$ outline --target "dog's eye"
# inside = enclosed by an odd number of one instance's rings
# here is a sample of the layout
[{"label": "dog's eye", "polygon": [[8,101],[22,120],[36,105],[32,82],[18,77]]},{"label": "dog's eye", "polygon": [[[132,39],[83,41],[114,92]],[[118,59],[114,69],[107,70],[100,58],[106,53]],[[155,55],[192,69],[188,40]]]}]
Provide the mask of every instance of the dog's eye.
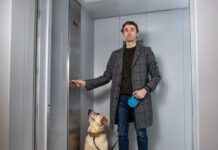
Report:
[{"label": "dog's eye", "polygon": [[95,113],[98,115],[99,115],[99,113]]}]

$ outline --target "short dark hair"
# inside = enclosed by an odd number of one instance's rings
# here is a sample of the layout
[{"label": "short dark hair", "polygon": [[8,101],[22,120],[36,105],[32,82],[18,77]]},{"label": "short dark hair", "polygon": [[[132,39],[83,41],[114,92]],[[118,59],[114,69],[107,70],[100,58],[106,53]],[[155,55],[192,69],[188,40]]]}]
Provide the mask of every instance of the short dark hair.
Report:
[{"label": "short dark hair", "polygon": [[125,26],[128,25],[134,25],[136,29],[137,32],[139,32],[138,25],[133,21],[126,21],[122,26],[121,32],[123,33],[124,29]]}]

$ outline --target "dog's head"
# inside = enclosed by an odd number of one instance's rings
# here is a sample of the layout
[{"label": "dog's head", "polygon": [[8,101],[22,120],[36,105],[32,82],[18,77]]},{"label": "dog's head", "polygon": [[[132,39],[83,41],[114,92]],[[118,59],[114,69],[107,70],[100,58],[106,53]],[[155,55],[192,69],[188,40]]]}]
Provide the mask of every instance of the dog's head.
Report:
[{"label": "dog's head", "polygon": [[93,132],[98,132],[98,130],[102,130],[103,127],[104,129],[104,126],[108,121],[106,117],[101,113],[94,112],[94,111],[90,109],[88,112],[88,116],[90,125],[88,130],[89,130]]}]

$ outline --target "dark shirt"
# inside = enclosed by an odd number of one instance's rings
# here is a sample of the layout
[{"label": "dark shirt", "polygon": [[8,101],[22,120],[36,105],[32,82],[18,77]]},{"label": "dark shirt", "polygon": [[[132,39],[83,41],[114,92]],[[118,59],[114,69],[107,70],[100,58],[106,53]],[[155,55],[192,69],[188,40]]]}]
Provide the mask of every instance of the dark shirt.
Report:
[{"label": "dark shirt", "polygon": [[133,90],[132,87],[132,83],[131,68],[133,60],[134,53],[136,48],[136,45],[135,47],[129,48],[124,48],[123,58],[123,62],[122,77],[120,90],[120,94],[132,94]]}]

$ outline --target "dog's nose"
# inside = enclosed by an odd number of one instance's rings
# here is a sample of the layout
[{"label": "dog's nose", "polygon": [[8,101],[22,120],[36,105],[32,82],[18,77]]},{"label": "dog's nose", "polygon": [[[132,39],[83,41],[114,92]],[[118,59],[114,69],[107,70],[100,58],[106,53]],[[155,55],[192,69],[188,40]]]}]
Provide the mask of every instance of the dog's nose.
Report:
[{"label": "dog's nose", "polygon": [[92,109],[89,109],[88,112],[88,117],[89,115],[92,111]]}]

